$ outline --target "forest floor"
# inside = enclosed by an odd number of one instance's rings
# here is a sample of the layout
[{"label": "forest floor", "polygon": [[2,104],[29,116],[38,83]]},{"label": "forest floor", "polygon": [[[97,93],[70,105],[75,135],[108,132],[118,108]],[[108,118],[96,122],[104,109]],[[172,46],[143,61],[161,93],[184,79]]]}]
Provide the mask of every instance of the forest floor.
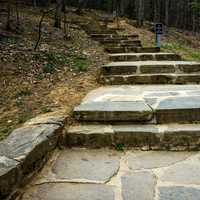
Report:
[{"label": "forest floor", "polygon": [[[75,26],[72,28],[68,28],[70,39],[65,40],[63,31],[53,27],[53,21],[51,17],[47,17],[43,24],[43,31],[41,43],[37,51],[33,50],[35,44],[38,36],[38,26],[41,14],[38,10],[28,8],[23,11],[23,17],[21,20],[21,28],[22,30],[20,34],[6,33],[0,28],[0,32],[10,37],[1,39],[0,44],[0,81],[1,85],[0,90],[0,139],[5,138],[12,130],[31,118],[39,114],[60,110],[65,110],[69,115],[72,108],[79,103],[83,96],[91,89],[98,87],[96,79],[97,67],[108,61],[107,57],[100,45],[89,38],[84,31]],[[67,17],[70,20],[81,18],[70,12]],[[69,123],[72,123],[69,118]]]},{"label": "forest floor", "polygon": [[[69,116],[68,123],[74,123],[70,116],[71,110],[75,105],[79,103],[83,96],[92,89],[98,87],[96,79],[98,71],[98,66],[108,62],[108,57],[101,46],[96,42],[92,41],[78,26],[68,27],[69,39],[65,40],[63,31],[53,27],[53,21],[51,16],[47,16],[43,24],[42,39],[37,51],[33,50],[38,34],[38,26],[41,13],[36,9],[27,8],[22,11],[23,15],[20,22],[21,26],[20,33],[16,34],[3,31],[3,23],[0,23],[0,33],[7,34],[9,37],[0,38],[0,81],[1,85],[0,90],[0,140],[6,137],[12,130],[31,118],[39,114],[60,110],[64,109]],[[199,35],[194,36],[189,32],[183,32],[173,29],[169,29],[167,34],[163,35],[163,51],[175,52],[181,54],[185,59],[192,60],[200,60],[200,44]],[[125,27],[127,33],[138,33],[145,47],[154,45],[154,34],[149,30],[149,26],[140,29],[130,25],[127,20],[121,19],[121,26]],[[83,17],[71,12],[67,16],[68,20],[81,20],[85,17],[91,16],[91,12],[87,11]]]}]

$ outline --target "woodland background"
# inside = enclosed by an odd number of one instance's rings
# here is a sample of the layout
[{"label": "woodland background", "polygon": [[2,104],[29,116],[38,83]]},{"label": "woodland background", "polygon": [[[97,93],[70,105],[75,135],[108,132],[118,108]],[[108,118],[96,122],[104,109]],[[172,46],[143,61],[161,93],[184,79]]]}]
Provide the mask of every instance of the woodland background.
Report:
[{"label": "woodland background", "polygon": [[[56,21],[54,25],[60,27],[61,13],[63,10],[63,5],[74,6],[80,8],[87,8],[100,9],[105,10],[116,15],[129,17],[137,20],[137,25],[142,26],[145,20],[151,22],[161,22],[168,26],[175,27],[181,29],[187,30],[191,30],[194,32],[200,32],[200,0],[56,0],[52,1],[48,0],[0,0],[0,14],[6,11],[8,15],[7,20],[8,20],[7,27],[9,30],[9,20],[11,20],[12,9],[13,5],[18,13],[17,8],[24,5],[43,6],[41,7],[47,8],[50,3],[56,3],[55,16]],[[17,14],[17,18],[19,18],[19,14]]]}]

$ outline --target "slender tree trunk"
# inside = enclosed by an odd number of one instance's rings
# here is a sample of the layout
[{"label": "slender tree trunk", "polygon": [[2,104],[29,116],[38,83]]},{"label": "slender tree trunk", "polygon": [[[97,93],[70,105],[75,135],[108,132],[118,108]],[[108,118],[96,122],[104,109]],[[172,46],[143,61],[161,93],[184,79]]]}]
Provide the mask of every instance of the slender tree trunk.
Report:
[{"label": "slender tree trunk", "polygon": [[20,25],[19,9],[18,2],[19,1],[15,0],[16,14],[17,21],[16,26],[17,31],[18,30]]},{"label": "slender tree trunk", "polygon": [[56,8],[55,17],[55,21],[54,26],[58,28],[61,28],[61,24],[62,14],[62,10],[63,0],[56,0]]},{"label": "slender tree trunk", "polygon": [[42,24],[46,14],[45,10],[42,14],[39,24],[38,33],[38,38],[35,46],[34,49],[36,51],[41,39],[42,32],[41,28],[42,30]]},{"label": "slender tree trunk", "polygon": [[169,0],[165,0],[165,25],[168,26],[169,26],[169,3],[170,1]]},{"label": "slender tree trunk", "polygon": [[136,5],[137,19],[137,24],[140,28],[143,24],[144,20],[144,0],[136,0]]},{"label": "slender tree trunk", "polygon": [[154,0],[154,22],[160,22],[161,18],[160,20],[160,11],[161,7],[160,0]]},{"label": "slender tree trunk", "polygon": [[6,28],[7,30],[11,30],[11,0],[8,0],[7,5],[7,17]]},{"label": "slender tree trunk", "polygon": [[34,7],[37,7],[37,0],[33,0],[33,3]]}]

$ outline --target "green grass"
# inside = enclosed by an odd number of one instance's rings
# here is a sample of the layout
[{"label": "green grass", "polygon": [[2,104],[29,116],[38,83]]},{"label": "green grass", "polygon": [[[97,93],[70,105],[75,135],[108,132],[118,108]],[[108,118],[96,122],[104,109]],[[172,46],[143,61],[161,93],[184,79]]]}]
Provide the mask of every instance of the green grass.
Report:
[{"label": "green grass", "polygon": [[163,43],[161,47],[163,49],[170,51],[182,51],[186,50],[186,47],[182,45],[179,43],[174,42],[172,43]]},{"label": "green grass", "polygon": [[73,62],[74,62],[73,65],[74,69],[78,71],[87,71],[89,63],[89,61],[87,59],[79,57],[76,57]]},{"label": "green grass", "polygon": [[46,106],[41,108],[41,112],[44,113],[52,112],[52,110],[48,107]]},{"label": "green grass", "polygon": [[125,147],[124,144],[119,143],[115,145],[115,149],[118,151],[123,151]]},{"label": "green grass", "polygon": [[200,61],[200,50],[196,48],[192,48],[187,46],[187,45],[177,42],[170,42],[166,43],[167,42],[163,43],[161,47],[162,49],[162,51],[173,52],[179,54],[183,57],[184,60],[199,61]]},{"label": "green grass", "polygon": [[[55,69],[58,68],[64,65],[68,64],[69,61],[68,61],[67,57],[68,56],[63,53],[51,52],[40,52],[33,55],[33,57],[34,60],[44,63],[42,68],[44,73],[53,73],[57,70]],[[41,76],[38,78],[42,78]]]},{"label": "green grass", "polygon": [[26,89],[22,90],[16,93],[16,98],[25,96],[29,96],[33,93],[29,90]]},{"label": "green grass", "polygon": [[3,127],[1,128],[0,129],[0,141],[4,139],[11,133],[12,129],[12,127]]},{"label": "green grass", "polygon": [[56,69],[56,68],[55,64],[51,63],[46,63],[48,64],[44,64],[42,70],[43,68],[43,72],[46,73],[54,73]]},{"label": "green grass", "polygon": [[2,38],[0,41],[5,44],[11,45],[18,44],[20,41],[20,39],[15,37],[8,37],[6,38]]}]

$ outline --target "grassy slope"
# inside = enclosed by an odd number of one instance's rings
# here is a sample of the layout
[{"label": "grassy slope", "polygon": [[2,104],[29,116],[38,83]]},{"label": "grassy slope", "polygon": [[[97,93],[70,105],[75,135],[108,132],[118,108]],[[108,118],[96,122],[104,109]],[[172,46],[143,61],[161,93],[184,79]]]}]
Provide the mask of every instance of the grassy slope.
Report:
[{"label": "grassy slope", "polygon": [[[173,28],[170,28],[166,31],[165,31],[161,38],[162,38],[162,51],[169,52],[173,52],[182,55],[183,59],[196,61],[200,61],[200,34],[196,34],[196,36],[195,36],[190,32],[177,30]],[[150,31],[150,26],[146,25],[145,27],[141,28],[137,28],[130,25],[123,21],[121,22],[122,26],[126,27],[128,33],[134,32],[139,34],[144,46],[154,46],[155,44],[155,34]]]}]

